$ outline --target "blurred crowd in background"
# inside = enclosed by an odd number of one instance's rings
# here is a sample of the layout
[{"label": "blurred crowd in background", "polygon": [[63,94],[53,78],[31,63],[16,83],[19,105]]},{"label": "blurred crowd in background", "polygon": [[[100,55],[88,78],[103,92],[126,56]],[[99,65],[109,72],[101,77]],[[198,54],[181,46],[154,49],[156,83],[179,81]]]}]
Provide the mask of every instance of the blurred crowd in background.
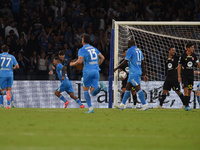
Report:
[{"label": "blurred crowd in background", "polygon": [[[91,44],[96,47],[105,56],[105,60],[101,67],[101,80],[108,80],[109,69],[110,49],[112,19],[124,21],[200,21],[200,4],[199,0],[0,0],[0,46],[6,44],[9,46],[11,54],[15,55],[20,66],[20,69],[15,72],[15,80],[21,80],[52,80],[56,79],[56,74],[49,75],[49,71],[52,70],[52,61],[61,49],[65,51],[65,59],[71,61],[77,58],[78,49],[82,47],[81,42],[81,35],[84,33],[88,33],[91,37]],[[78,67],[73,67],[69,69],[70,73],[69,78],[72,80],[79,80],[82,75],[81,69]]]}]

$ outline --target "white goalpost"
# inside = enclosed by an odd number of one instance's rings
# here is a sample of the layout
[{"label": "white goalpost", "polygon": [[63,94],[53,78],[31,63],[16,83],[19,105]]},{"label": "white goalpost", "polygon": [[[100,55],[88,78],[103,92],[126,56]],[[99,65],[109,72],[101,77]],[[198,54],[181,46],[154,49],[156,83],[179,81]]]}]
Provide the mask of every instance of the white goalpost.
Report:
[{"label": "white goalpost", "polygon": [[[165,72],[164,67],[165,60],[168,56],[168,48],[173,45],[176,49],[176,54],[180,56],[184,53],[185,49],[184,47],[187,42],[193,42],[195,46],[195,52],[199,57],[200,43],[200,22],[154,22],[122,21],[113,21],[114,39],[114,55],[110,57],[114,57],[114,65],[113,63],[114,69],[123,58],[122,54],[124,49],[128,49],[128,42],[132,37],[136,41],[136,45],[142,50],[145,58],[147,75],[152,85],[153,81],[164,81]],[[116,105],[120,102],[120,95],[118,91],[120,88],[120,82],[118,79],[118,71],[116,71],[113,76],[113,91],[114,89],[113,98],[113,104]],[[196,82],[198,79],[198,77],[195,77]]]}]

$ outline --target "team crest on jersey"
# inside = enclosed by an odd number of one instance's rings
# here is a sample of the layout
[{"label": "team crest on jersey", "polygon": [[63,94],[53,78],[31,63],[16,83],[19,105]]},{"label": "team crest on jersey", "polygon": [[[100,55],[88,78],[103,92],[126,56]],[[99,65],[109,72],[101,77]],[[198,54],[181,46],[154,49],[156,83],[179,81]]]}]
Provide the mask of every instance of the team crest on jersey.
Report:
[{"label": "team crest on jersey", "polygon": [[170,62],[168,65],[169,70],[171,67],[172,69],[172,64]]},{"label": "team crest on jersey", "polygon": [[193,64],[190,60],[187,64],[188,67],[192,67]]}]

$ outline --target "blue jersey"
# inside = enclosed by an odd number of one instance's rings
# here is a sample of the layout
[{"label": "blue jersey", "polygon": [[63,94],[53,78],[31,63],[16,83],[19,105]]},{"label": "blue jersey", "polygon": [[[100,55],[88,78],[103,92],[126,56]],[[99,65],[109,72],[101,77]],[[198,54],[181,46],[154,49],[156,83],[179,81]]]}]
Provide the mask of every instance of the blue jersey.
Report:
[{"label": "blue jersey", "polygon": [[129,61],[128,63],[129,65],[129,75],[134,76],[140,76],[142,75],[142,71],[141,66],[143,58],[144,60],[143,54],[141,50],[135,46],[133,46],[127,50],[125,59]]},{"label": "blue jersey", "polygon": [[13,64],[15,67],[18,63],[13,55],[6,53],[8,52],[2,52],[4,53],[0,54],[0,77],[12,77],[13,75],[13,68],[12,70]]},{"label": "blue jersey", "polygon": [[84,45],[80,50],[79,48],[78,55],[78,56],[82,56],[83,58],[84,67],[83,69],[83,73],[92,70],[100,71],[99,64],[98,65],[99,58],[98,54],[99,56],[100,53],[97,49],[89,44]]},{"label": "blue jersey", "polygon": [[63,75],[63,69],[62,71],[63,66],[60,62],[56,67],[56,72],[57,70],[58,77],[61,82],[67,79],[68,79],[67,71],[65,74],[65,79],[63,80],[61,79]]}]

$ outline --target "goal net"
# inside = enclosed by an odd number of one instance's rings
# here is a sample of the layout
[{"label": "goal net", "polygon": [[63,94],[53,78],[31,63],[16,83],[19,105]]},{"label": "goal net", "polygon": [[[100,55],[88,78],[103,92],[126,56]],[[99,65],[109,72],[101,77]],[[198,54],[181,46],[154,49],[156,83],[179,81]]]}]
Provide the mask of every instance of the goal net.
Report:
[{"label": "goal net", "polygon": [[[116,67],[123,58],[123,50],[128,48],[128,41],[133,38],[136,42],[136,44],[142,51],[145,59],[146,65],[145,63],[148,79],[150,80],[144,86],[150,86],[150,84],[157,83],[151,81],[164,81],[165,73],[165,63],[164,65],[165,60],[168,56],[168,51],[169,47],[173,45],[176,49],[176,55],[182,55],[185,50],[185,45],[187,42],[191,42],[195,44],[195,52],[198,57],[200,46],[200,22],[126,22],[114,21],[113,28],[114,26],[114,67]],[[118,70],[114,74],[114,90],[113,97],[115,106],[120,100],[120,82],[118,79]],[[198,80],[197,76],[194,80]],[[162,87],[162,84],[159,85]]]}]

